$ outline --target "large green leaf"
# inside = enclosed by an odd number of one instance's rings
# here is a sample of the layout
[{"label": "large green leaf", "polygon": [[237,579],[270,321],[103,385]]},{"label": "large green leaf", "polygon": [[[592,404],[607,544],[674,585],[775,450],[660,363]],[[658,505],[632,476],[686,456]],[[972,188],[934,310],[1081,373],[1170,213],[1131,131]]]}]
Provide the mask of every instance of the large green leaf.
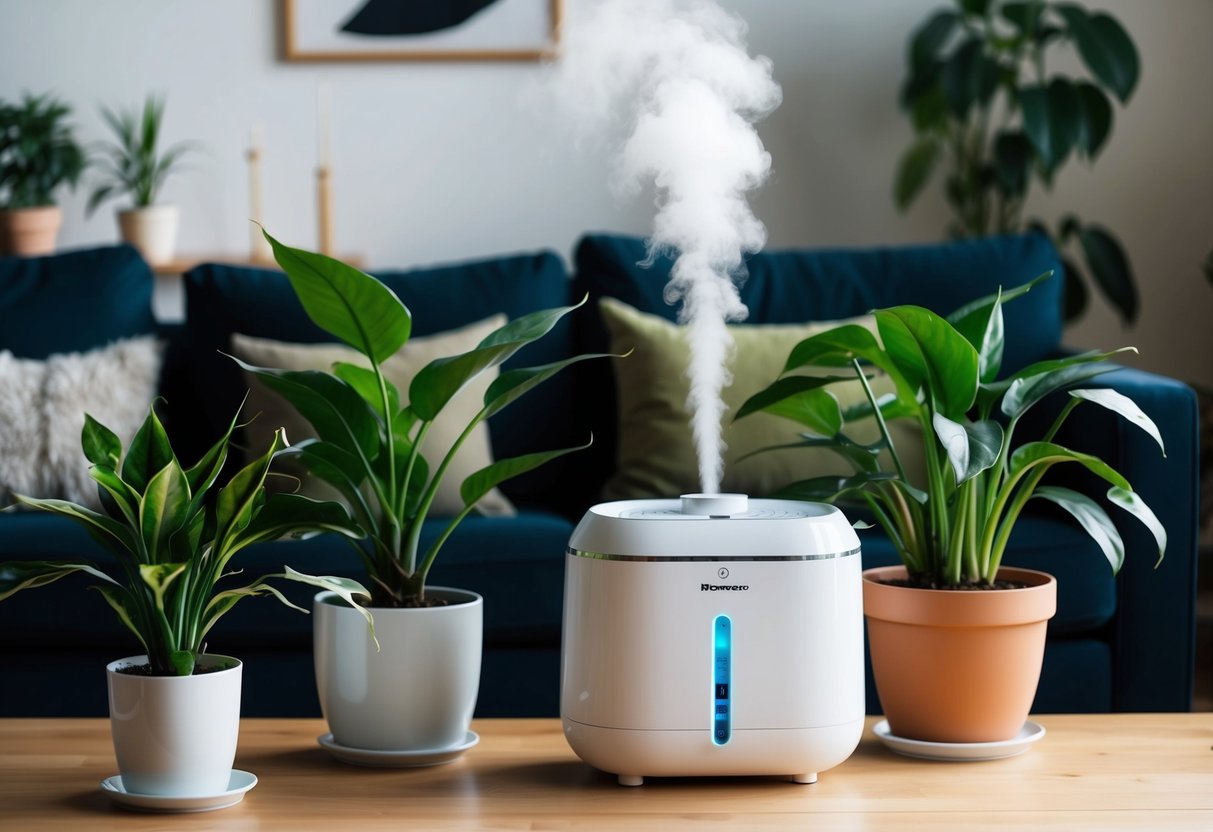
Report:
[{"label": "large green leaf", "polygon": [[1115,505],[1130,513],[1146,526],[1154,537],[1157,545],[1158,555],[1155,566],[1162,562],[1167,544],[1167,533],[1165,528],[1145,502],[1135,493],[1130,490],[1113,487],[1107,493],[1109,500]]},{"label": "large green leaf", "polygon": [[735,460],[737,464],[752,457],[769,452],[800,449],[824,449],[835,453],[853,466],[856,471],[874,472],[879,470],[878,454],[888,445],[882,440],[870,445],[859,443],[840,433],[830,437],[803,434],[800,441],[760,448],[743,455]]},{"label": "large green leaf", "polygon": [[960,419],[974,402],[978,385],[978,354],[972,345],[948,322],[930,310],[913,306],[900,306],[875,312],[881,339],[889,356],[903,378],[913,387],[924,387],[936,410],[953,419]]},{"label": "large green leaf", "polygon": [[1165,457],[1165,445],[1159,429],[1152,419],[1130,398],[1112,389],[1098,388],[1094,389],[1069,390],[1070,396],[1092,402],[1113,411],[1151,436],[1157,444]]},{"label": "large green leaf", "polygon": [[497,461],[469,475],[460,486],[460,494],[465,505],[473,505],[493,488],[506,481],[536,468],[558,457],[587,448],[592,444],[592,440],[583,445],[561,449],[534,453]]},{"label": "large green leaf", "polygon": [[409,404],[418,417],[426,421],[433,421],[454,395],[482,371],[506,361],[520,349],[542,337],[552,330],[562,317],[585,303],[584,299],[578,304],[530,313],[509,322],[488,335],[476,348],[468,352],[432,361],[415,375],[409,387]]},{"label": "large green leaf", "polygon": [[1100,226],[1091,224],[1083,226],[1078,236],[1091,273],[1107,299],[1115,306],[1125,323],[1130,324],[1135,321],[1138,311],[1138,297],[1128,257],[1114,236]]},{"label": "large green leaf", "polygon": [[952,54],[944,66],[941,80],[948,107],[955,116],[963,121],[969,109],[977,99],[977,86],[983,48],[982,41],[976,37],[971,37],[959,46]]},{"label": "large green leaf", "polygon": [[66,561],[11,561],[0,563],[0,600],[3,600],[21,590],[44,586],[76,572],[84,572],[114,585],[118,585],[115,580],[89,563]]},{"label": "large green leaf", "polygon": [[1068,3],[1055,4],[1056,11],[1065,21],[1069,33],[1077,45],[1079,53],[1091,73],[1105,86],[1111,89],[1123,103],[1127,101],[1136,85],[1140,72],[1140,59],[1132,40],[1120,24],[1111,16],[1104,13],[1090,14],[1079,5]]},{"label": "large green leaf", "polygon": [[135,492],[142,493],[153,476],[160,471],[174,459],[174,454],[167,435],[153,407],[149,408],[148,415],[131,441],[121,468],[121,477]]},{"label": "large green leaf", "polygon": [[870,330],[856,324],[845,324],[802,340],[793,348],[783,369],[784,373],[806,366],[829,366],[833,367],[848,366],[855,359],[865,360],[891,373],[896,371]]},{"label": "large green leaf", "polygon": [[1000,291],[990,304],[975,309],[972,313],[961,316],[953,325],[956,329],[977,351],[978,355],[979,380],[984,383],[995,380],[1001,368],[1005,342],[1005,333]]},{"label": "large green leaf", "polygon": [[818,502],[832,502],[845,496],[861,492],[870,484],[896,480],[896,475],[890,472],[880,471],[876,472],[864,471],[850,476],[827,475],[796,482],[779,489],[769,496],[774,498]]},{"label": "large green leaf", "polygon": [[271,461],[275,453],[286,444],[284,432],[280,429],[275,432],[269,447],[260,458],[255,459],[239,470],[219,492],[216,507],[216,525],[215,546],[222,557],[230,557],[236,543],[236,539],[249,525],[257,508],[259,499],[264,499],[264,481]]},{"label": "large green leaf", "polygon": [[162,559],[162,555],[167,555],[169,538],[182,528],[189,517],[191,496],[185,474],[174,458],[152,478],[140,502],[140,530],[150,562],[157,565]]},{"label": "large green leaf", "polygon": [[93,418],[90,414],[86,413],[84,425],[82,429],[81,444],[84,455],[87,460],[95,465],[104,465],[114,469],[118,469],[122,450],[121,441],[115,433],[104,425]]},{"label": "large green leaf", "polygon": [[1067,157],[1078,138],[1081,112],[1078,94],[1073,84],[1063,78],[1055,78],[1049,84],[1024,88],[1020,93],[1024,131],[1036,150],[1046,171],[1051,172]]},{"label": "large green leaf", "polygon": [[993,421],[969,422],[955,422],[937,413],[933,416],[933,426],[937,437],[945,449],[949,461],[953,468],[957,485],[966,482],[994,465],[998,459],[1004,434],[1002,426]]},{"label": "large green leaf", "polygon": [[1084,81],[1077,84],[1076,89],[1081,109],[1080,129],[1077,142],[1079,147],[1090,159],[1094,159],[1110,134],[1113,116],[1111,105],[1106,96],[1097,86]]},{"label": "large green leaf", "polygon": [[1045,465],[1072,462],[1080,464],[1115,487],[1131,492],[1131,486],[1123,476],[1102,460],[1095,456],[1074,451],[1054,443],[1044,442],[1031,442],[1023,445],[1011,454],[1009,473],[1013,477],[1030,468]]},{"label": "large green leaf", "polygon": [[1116,366],[1101,363],[1111,356],[1128,351],[1135,351],[1130,347],[1107,352],[1089,352],[1061,359],[1053,359],[1030,365],[1007,379],[988,387],[992,392],[1003,388],[1001,411],[1010,418],[1017,418],[1049,394],[1074,384],[1114,370]]},{"label": "large green leaf", "polygon": [[283,245],[267,233],[263,232],[309,318],[321,328],[353,347],[374,362],[379,363],[397,351],[407,340],[411,331],[411,315],[393,291],[377,279],[333,258]]},{"label": "large green leaf", "polygon": [[[757,412],[772,412],[773,407],[787,400],[799,398],[804,394],[838,382],[847,382],[856,380],[851,376],[803,376],[797,375],[779,378],[764,389],[754,394],[743,403],[734,417],[735,421]],[[841,426],[841,413],[834,399],[833,414],[827,421],[837,425],[831,430],[818,430],[822,434],[833,435]],[[788,412],[781,412],[776,414],[793,418]],[[812,428],[813,424],[800,422]]]},{"label": "large green leaf", "polygon": [[89,468],[89,476],[98,483],[101,494],[105,495],[102,500],[104,509],[112,518],[120,520],[135,528],[139,527],[139,508],[142,497],[127,485],[111,466],[96,464]]},{"label": "large green leaf", "polygon": [[379,430],[374,413],[362,397],[345,382],[320,371],[286,371],[252,366],[238,359],[233,359],[244,369],[257,375],[271,389],[287,400],[311,425],[322,440],[336,444],[348,452],[370,458],[376,454],[379,446]]},{"label": "large green leaf", "polygon": [[352,498],[359,490],[369,473],[367,469],[357,457],[333,443],[309,439],[280,451],[278,456],[291,456],[297,458],[311,474],[337,488],[348,498]]},{"label": "large green leaf", "polygon": [[819,435],[832,436],[840,432],[844,423],[844,416],[837,399],[829,390],[821,389],[809,389],[766,406],[763,411],[771,415],[788,419],[809,429]]},{"label": "large green leaf", "polygon": [[1118,573],[1124,561],[1124,545],[1119,532],[1103,508],[1088,497],[1078,492],[1065,488],[1050,486],[1041,486],[1036,489],[1032,496],[1047,500],[1056,504],[1072,515],[1099,547],[1111,565],[1114,574]]},{"label": "large green leaf", "polygon": [[572,364],[591,359],[602,358],[625,358],[630,352],[623,355],[599,354],[583,354],[567,359],[535,367],[514,369],[502,373],[489,385],[484,395],[484,418],[488,418],[500,411],[523,395],[554,376]]},{"label": "large green leaf", "polygon": [[344,362],[337,362],[333,367],[333,373],[355,390],[372,409],[377,413],[384,424],[388,423],[391,414],[398,412],[400,408],[400,396],[398,390],[386,377],[383,381],[388,401],[388,412],[384,411],[383,391],[379,388],[379,381],[374,371],[368,368]]},{"label": "large green leaf", "polygon": [[282,493],[268,495],[264,505],[241,534],[242,545],[281,539],[301,539],[325,532],[334,532],[353,539],[359,539],[365,536],[364,531],[351,519],[346,507],[337,502],[315,500],[301,495]]},{"label": "large green leaf", "polygon": [[895,204],[899,210],[907,209],[927,182],[938,160],[940,153],[940,141],[931,135],[920,139],[910,146],[902,157],[898,165],[894,188]]},{"label": "large green leaf", "polygon": [[918,69],[928,65],[935,59],[941,49],[960,22],[960,16],[951,10],[941,10],[936,12],[916,31],[911,40],[909,51],[909,62],[912,68]]}]

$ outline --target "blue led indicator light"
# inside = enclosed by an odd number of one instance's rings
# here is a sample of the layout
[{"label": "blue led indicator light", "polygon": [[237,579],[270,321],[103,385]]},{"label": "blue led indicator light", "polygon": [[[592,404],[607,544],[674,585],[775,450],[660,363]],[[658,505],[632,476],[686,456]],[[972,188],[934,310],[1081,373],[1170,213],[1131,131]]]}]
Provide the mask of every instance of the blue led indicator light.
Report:
[{"label": "blue led indicator light", "polygon": [[715,745],[724,745],[729,741],[731,734],[731,658],[732,630],[730,617],[718,614],[713,621],[713,696],[712,723],[712,740]]}]

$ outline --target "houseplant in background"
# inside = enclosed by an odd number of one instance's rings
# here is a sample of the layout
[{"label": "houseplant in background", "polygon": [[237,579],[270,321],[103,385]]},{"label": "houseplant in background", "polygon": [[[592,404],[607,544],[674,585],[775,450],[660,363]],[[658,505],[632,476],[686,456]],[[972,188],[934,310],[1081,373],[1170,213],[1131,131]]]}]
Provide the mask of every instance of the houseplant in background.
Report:
[{"label": "houseplant in background", "polygon": [[[1024,218],[1024,206],[1033,180],[1051,188],[1058,170],[1074,155],[1094,162],[1110,135],[1114,116],[1110,96],[1126,105],[1138,81],[1140,60],[1132,40],[1114,17],[1072,3],[990,0],[956,0],[957,8],[937,10],[913,33],[907,53],[908,73],[899,100],[911,119],[915,138],[900,160],[895,179],[895,201],[900,210],[909,207],[941,164],[945,171],[944,190],[953,218],[948,230],[953,237],[971,237],[1036,228],[1052,236],[1062,254],[1067,246],[1081,250],[1091,280],[1127,324],[1136,319],[1139,298],[1128,259],[1116,237],[1104,227],[1066,214],[1054,230],[1039,220]],[[1089,296],[1074,258],[1062,256],[1066,274],[1065,318],[1073,319],[1085,309]],[[1046,58],[1072,43],[1090,76],[1081,80],[1046,71]]]},{"label": "houseplant in background", "polygon": [[27,93],[19,104],[0,100],[0,254],[35,256],[52,253],[62,218],[61,209],[55,204],[54,193],[62,185],[75,186],[86,163],[85,154],[74,138],[72,128],[65,121],[71,110],[68,105],[49,96],[33,96]]},{"label": "houseplant in background", "polygon": [[337,260],[284,245],[265,235],[310,320],[353,350],[359,364],[338,362],[331,372],[278,370],[239,363],[292,405],[312,425],[317,437],[280,452],[294,456],[306,471],[337,489],[352,509],[352,532],[363,538],[358,551],[369,577],[370,601],[382,650],[376,652],[346,601],[326,592],[317,595],[314,621],[317,683],[322,709],[332,732],[320,742],[340,759],[377,765],[419,765],[451,759],[477,741],[468,729],[477,696],[482,642],[482,598],[464,590],[426,586],[427,576],[445,542],[482,497],[499,484],[578,448],[540,452],[496,461],[464,478],[460,488],[461,508],[423,552],[421,530],[453,458],[478,425],[571,364],[596,356],[580,355],[547,365],[506,371],[487,387],[482,403],[451,448],[432,467],[423,452],[427,435],[436,423],[454,417],[446,406],[478,374],[498,366],[526,345],[546,335],[573,306],[526,314],[492,331],[473,350],[428,362],[408,383],[407,398],[385,377],[381,364],[404,347],[413,328],[410,312],[393,292],[377,279]]},{"label": "houseplant in background", "polygon": [[156,199],[168,175],[178,167],[182,157],[194,147],[189,143],[178,143],[162,150],[158,147],[165,105],[163,99],[150,94],[145,100],[141,111],[132,110],[115,112],[103,107],[101,112],[117,141],[101,144],[96,164],[102,169],[103,178],[90,195],[86,210],[90,215],[101,203],[114,196],[125,195],[131,199],[131,207],[119,210],[117,215],[122,239],[138,248],[146,260],[153,265],[170,261],[174,255],[179,220],[178,207],[172,204],[158,204]]},{"label": "houseplant in background", "polygon": [[[145,654],[113,662],[107,667],[112,733],[121,775],[107,782],[110,791],[121,796],[163,801],[146,805],[170,809],[172,800],[209,797],[234,803],[256,778],[232,769],[239,728],[241,664],[237,659],[205,653],[207,635],[216,622],[244,598],[270,593],[289,605],[270,579],[290,580],[321,587],[350,601],[365,588],[352,580],[304,575],[288,568],[243,586],[220,589],[218,584],[233,574],[233,560],[245,547],[258,542],[347,527],[349,517],[343,506],[285,494],[266,495],[264,483],[274,455],[286,445],[281,431],[268,448],[220,487],[216,481],[227,459],[234,423],[194,466],[184,467],[177,458],[153,407],[124,452],[116,434],[86,414],[81,442],[102,499],[103,513],[63,500],[16,496],[20,504],[61,515],[82,525],[94,540],[114,555],[121,573],[116,577],[84,561],[18,561],[0,564],[0,599],[81,571],[101,581],[94,586],[144,646]],[[370,617],[362,608],[350,608],[365,617],[364,634]]]},{"label": "houseplant in background", "polygon": [[[1076,464],[1108,483],[1107,500],[1145,524],[1157,541],[1160,561],[1166,546],[1166,531],[1123,476],[1101,460],[1052,441],[1075,408],[1085,403],[1106,407],[1164,444],[1155,425],[1128,396],[1106,389],[1073,389],[1043,439],[1015,446],[1015,430],[1026,413],[1048,396],[1113,369],[1104,360],[1129,348],[1040,361],[999,380],[1004,341],[1002,305],[1048,277],[1050,272],[1014,290],[970,303],[945,318],[921,307],[903,306],[875,311],[879,339],[863,327],[846,324],[800,342],[792,351],[779,379],[747,401],[736,418],[763,411],[789,418],[807,429],[797,446],[830,448],[853,468],[851,474],[813,478],[787,486],[776,496],[831,502],[850,498],[866,506],[891,540],[904,566],[871,569],[864,573],[864,600],[876,686],[893,735],[920,741],[962,743],[1007,741],[1023,729],[1039,678],[1047,623],[1056,608],[1056,581],[1045,573],[1001,567],[1003,553],[1020,513],[1030,498],[1049,500],[1071,514],[1099,545],[1115,573],[1126,553],[1118,530],[1101,504],[1080,492],[1041,481],[1057,465]],[[915,419],[921,430],[926,482],[910,482],[886,426],[891,418]],[[867,391],[867,402],[843,412],[827,387],[841,377],[803,376],[797,372],[808,366],[851,367]],[[867,446],[848,437],[847,424],[875,415],[883,438]],[[867,381],[871,372],[887,373],[895,391],[876,400]],[[879,459],[885,450],[893,462],[890,471]]]}]

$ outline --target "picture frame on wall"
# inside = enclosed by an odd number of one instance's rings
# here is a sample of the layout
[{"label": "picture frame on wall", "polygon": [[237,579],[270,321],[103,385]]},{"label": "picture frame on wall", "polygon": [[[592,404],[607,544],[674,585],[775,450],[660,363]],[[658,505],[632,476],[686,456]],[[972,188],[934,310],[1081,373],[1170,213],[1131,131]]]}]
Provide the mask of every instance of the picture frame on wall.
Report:
[{"label": "picture frame on wall", "polygon": [[563,0],[345,0],[282,0],[282,53],[285,60],[303,62],[376,61],[535,61],[556,55]]}]

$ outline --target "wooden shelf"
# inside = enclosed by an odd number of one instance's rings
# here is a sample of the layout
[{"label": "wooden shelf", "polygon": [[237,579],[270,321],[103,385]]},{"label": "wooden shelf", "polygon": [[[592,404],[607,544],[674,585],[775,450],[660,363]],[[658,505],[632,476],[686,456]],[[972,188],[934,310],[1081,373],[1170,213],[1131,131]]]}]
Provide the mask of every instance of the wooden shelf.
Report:
[{"label": "wooden shelf", "polygon": [[[179,254],[171,260],[151,265],[153,272],[157,275],[167,276],[172,275],[180,275],[203,263],[216,263],[228,265],[273,269],[278,270],[279,266],[274,260],[254,259],[246,255],[230,254]],[[337,258],[357,268],[364,268],[364,258],[359,255],[339,255]]]}]

